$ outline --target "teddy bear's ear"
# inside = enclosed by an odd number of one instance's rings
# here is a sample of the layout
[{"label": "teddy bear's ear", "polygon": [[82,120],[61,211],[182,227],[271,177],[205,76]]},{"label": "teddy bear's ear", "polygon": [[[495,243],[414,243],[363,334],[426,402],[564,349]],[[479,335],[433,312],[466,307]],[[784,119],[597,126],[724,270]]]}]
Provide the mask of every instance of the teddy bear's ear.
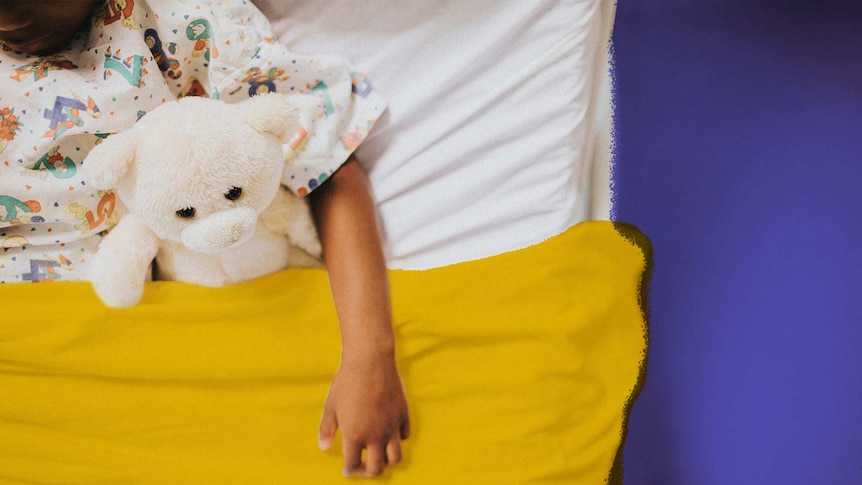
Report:
[{"label": "teddy bear's ear", "polygon": [[265,93],[253,97],[241,103],[243,112],[243,119],[256,130],[274,135],[284,142],[290,141],[295,131],[299,112],[287,96],[277,93]]},{"label": "teddy bear's ear", "polygon": [[88,174],[88,183],[97,190],[106,190],[114,188],[126,173],[134,160],[136,148],[136,136],[130,131],[111,135],[93,148],[84,160],[83,168]]}]

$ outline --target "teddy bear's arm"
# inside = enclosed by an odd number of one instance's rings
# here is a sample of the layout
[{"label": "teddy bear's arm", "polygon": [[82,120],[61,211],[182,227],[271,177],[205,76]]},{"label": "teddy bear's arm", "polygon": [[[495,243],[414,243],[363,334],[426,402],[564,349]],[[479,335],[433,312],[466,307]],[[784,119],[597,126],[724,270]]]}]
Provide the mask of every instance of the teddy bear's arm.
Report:
[{"label": "teddy bear's arm", "polygon": [[281,188],[272,204],[261,214],[261,223],[265,224],[268,229],[274,232],[286,235],[291,243],[319,260],[323,254],[308,202]]},{"label": "teddy bear's arm", "polygon": [[119,222],[103,239],[90,265],[89,275],[96,292],[106,305],[118,308],[130,307],[141,299],[145,282],[152,262],[158,251],[161,239],[133,215],[127,214],[121,218]]}]

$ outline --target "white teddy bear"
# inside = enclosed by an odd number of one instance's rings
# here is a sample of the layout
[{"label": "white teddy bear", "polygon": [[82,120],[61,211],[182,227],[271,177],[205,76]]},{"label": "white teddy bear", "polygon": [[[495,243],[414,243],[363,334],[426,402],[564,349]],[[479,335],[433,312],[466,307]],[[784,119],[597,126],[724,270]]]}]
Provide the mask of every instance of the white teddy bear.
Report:
[{"label": "white teddy bear", "polygon": [[271,93],[233,104],[205,98],[189,97],[164,104],[147,114],[129,130],[110,136],[90,152],[82,166],[96,190],[115,189],[124,212],[118,224],[106,235],[92,261],[89,276],[99,297],[110,307],[127,307],[138,303],[155,257],[157,278],[213,286],[245,281],[292,266],[319,265],[321,249],[307,202],[289,193],[281,183],[285,155],[283,146],[295,134],[297,111],[287,96]]}]

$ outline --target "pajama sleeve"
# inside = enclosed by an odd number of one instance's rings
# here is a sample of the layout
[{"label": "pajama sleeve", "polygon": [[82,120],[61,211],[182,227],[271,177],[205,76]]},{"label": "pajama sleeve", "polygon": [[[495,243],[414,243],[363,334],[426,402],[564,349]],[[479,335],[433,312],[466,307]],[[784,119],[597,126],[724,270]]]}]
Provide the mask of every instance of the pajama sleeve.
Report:
[{"label": "pajama sleeve", "polygon": [[283,184],[303,198],[322,183],[342,165],[368,134],[385,108],[385,102],[363,75],[353,70],[344,59],[328,56],[304,56],[293,53],[285,46],[273,41],[268,20],[252,4],[242,1],[201,3],[205,8],[191,12],[210,17],[189,18],[186,37],[197,44],[190,49],[197,49],[197,88],[190,88],[188,81],[176,83],[188,89],[204,89],[204,93],[178,91],[178,97],[188,94],[204,94],[229,102],[238,102],[260,93],[275,92],[289,95],[299,108],[300,118],[296,135],[285,147],[286,158]]}]

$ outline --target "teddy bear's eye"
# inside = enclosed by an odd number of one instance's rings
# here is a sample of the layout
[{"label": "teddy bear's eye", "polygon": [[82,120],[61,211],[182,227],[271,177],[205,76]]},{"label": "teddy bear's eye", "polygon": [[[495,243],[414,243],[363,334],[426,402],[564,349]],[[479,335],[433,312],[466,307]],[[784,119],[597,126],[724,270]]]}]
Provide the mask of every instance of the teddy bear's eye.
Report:
[{"label": "teddy bear's eye", "polygon": [[224,194],[225,198],[232,201],[237,200],[242,194],[242,188],[238,187],[232,187],[228,192]]},{"label": "teddy bear's eye", "polygon": [[176,215],[181,218],[187,219],[192,218],[194,217],[196,212],[195,208],[191,207],[187,207],[176,211]]}]

